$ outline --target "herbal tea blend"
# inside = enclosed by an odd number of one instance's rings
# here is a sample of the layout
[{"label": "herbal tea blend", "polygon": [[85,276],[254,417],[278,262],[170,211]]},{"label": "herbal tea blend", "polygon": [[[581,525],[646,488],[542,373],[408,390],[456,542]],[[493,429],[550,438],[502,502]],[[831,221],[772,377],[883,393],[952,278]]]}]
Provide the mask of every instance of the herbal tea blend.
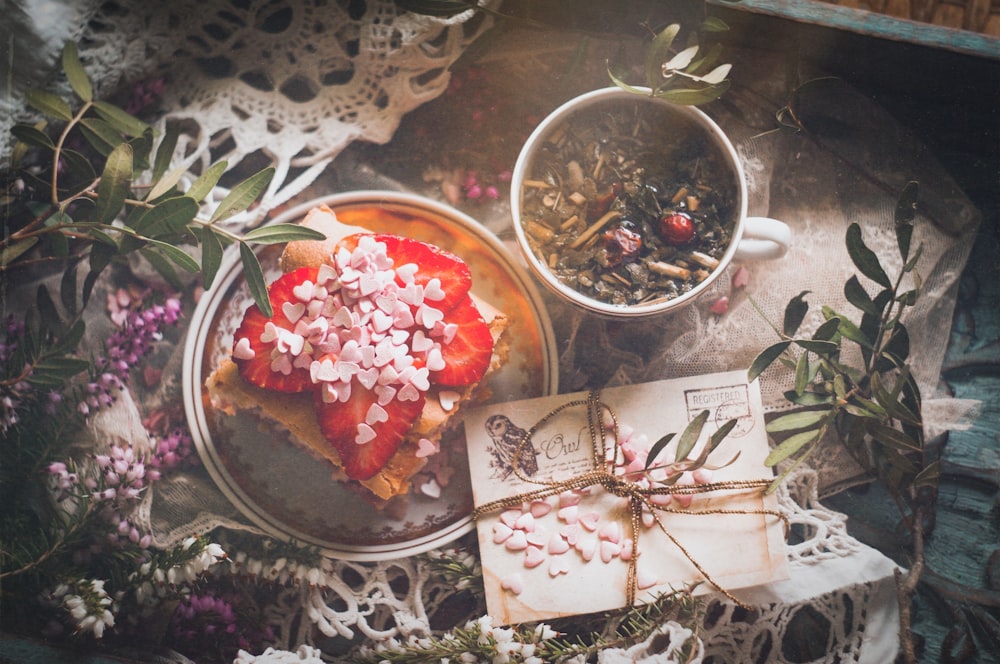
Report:
[{"label": "herbal tea blend", "polygon": [[616,101],[583,110],[552,131],[530,166],[521,193],[521,222],[533,253],[564,284],[600,302],[625,306],[675,298],[691,290],[715,269],[729,245],[738,214],[736,177],[721,151],[693,122],[679,115],[665,115],[662,109],[631,101]]}]

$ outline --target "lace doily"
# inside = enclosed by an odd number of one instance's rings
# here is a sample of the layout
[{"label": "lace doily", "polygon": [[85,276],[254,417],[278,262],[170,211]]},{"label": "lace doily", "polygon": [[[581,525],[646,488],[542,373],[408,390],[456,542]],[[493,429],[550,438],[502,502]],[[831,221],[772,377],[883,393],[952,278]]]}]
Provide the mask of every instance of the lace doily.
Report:
[{"label": "lace doily", "polygon": [[[79,53],[99,97],[115,92],[125,83],[159,89],[158,80],[165,81],[160,105],[168,111],[155,124],[161,138],[169,125],[180,132],[172,167],[184,167],[194,177],[215,162],[225,160],[231,169],[273,166],[276,174],[253,214],[255,220],[299,193],[315,179],[347,145],[358,140],[382,144],[391,138],[404,114],[441,94],[449,83],[451,64],[492,21],[482,12],[468,11],[444,20],[405,12],[390,0],[327,2],[323,0],[252,0],[244,3],[221,0],[182,0],[166,3],[107,3],[96,0],[79,0],[56,17],[79,31],[63,28],[58,36],[79,41]],[[32,116],[16,104],[0,123],[0,156],[9,154],[9,127]],[[54,61],[59,53],[48,44],[45,49]],[[17,84],[13,92],[17,98],[25,86]]]}]

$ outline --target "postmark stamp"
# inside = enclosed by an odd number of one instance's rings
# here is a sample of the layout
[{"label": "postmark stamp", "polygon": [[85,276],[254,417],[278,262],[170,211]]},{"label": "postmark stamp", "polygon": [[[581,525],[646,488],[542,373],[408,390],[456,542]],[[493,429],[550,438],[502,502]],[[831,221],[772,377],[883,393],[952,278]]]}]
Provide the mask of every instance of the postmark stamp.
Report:
[{"label": "postmark stamp", "polygon": [[735,437],[745,436],[754,426],[754,418],[750,407],[749,388],[745,383],[735,385],[690,389],[684,391],[688,420],[692,419],[703,410],[709,410],[709,421],[720,427],[731,419],[736,419],[736,425],[728,436]]}]

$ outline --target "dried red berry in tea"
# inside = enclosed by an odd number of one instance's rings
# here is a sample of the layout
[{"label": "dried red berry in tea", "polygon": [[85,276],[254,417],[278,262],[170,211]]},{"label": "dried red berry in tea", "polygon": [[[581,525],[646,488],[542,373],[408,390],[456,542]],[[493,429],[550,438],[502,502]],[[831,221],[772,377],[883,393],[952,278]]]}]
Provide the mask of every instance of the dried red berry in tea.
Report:
[{"label": "dried red berry in tea", "polygon": [[534,156],[522,190],[520,220],[531,251],[561,283],[597,301],[624,306],[680,297],[703,281],[726,252],[736,224],[738,184],[724,154],[689,120],[671,117],[665,122],[662,111],[634,101],[615,101],[586,109],[552,130],[543,149]]},{"label": "dried red berry in tea", "polygon": [[696,232],[693,220],[689,215],[681,212],[676,212],[661,217],[659,221],[658,230],[661,238],[668,244],[675,247],[680,247],[691,243],[695,238]]}]

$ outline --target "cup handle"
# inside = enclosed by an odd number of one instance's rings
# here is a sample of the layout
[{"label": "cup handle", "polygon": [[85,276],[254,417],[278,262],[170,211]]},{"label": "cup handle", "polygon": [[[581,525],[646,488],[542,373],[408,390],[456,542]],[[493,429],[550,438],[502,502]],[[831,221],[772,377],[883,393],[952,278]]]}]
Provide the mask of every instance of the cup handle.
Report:
[{"label": "cup handle", "polygon": [[769,260],[779,258],[786,254],[791,244],[792,234],[790,227],[785,222],[765,217],[747,217],[745,220],[743,234],[734,256],[734,260],[738,261],[757,260]]}]

